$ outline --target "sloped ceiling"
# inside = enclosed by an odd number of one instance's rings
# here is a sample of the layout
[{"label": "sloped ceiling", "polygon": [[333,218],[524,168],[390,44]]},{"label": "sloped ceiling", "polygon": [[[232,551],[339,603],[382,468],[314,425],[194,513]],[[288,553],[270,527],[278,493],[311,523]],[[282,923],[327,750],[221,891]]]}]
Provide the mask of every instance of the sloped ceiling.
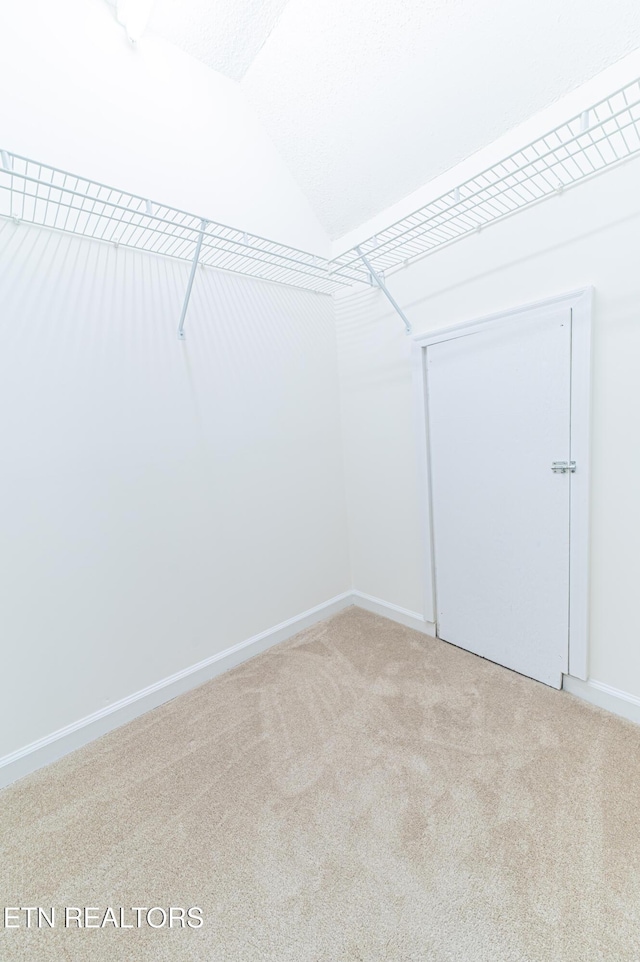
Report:
[{"label": "sloped ceiling", "polygon": [[241,83],[330,236],[339,237],[510,129],[640,45],[640,4],[635,0],[516,0],[290,0],[272,34]]},{"label": "sloped ceiling", "polygon": [[592,77],[640,45],[640,2],[634,0],[412,0],[157,0],[150,27],[217,70],[237,79],[331,238],[336,238],[351,230]]},{"label": "sloped ceiling", "polygon": [[288,0],[156,0],[149,26],[150,30],[173,42],[185,51],[219,72],[235,80],[241,79],[257,55],[273,29]]}]

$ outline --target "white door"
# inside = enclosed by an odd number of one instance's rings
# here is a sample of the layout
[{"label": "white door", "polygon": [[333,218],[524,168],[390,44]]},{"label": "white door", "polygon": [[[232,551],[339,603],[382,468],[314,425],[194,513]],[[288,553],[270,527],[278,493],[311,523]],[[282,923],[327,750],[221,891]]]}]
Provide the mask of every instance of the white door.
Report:
[{"label": "white door", "polygon": [[570,473],[555,473],[551,463],[570,459],[571,310],[549,308],[502,320],[434,344],[427,348],[427,384],[437,620],[438,637],[554,687],[560,687],[568,663]]}]

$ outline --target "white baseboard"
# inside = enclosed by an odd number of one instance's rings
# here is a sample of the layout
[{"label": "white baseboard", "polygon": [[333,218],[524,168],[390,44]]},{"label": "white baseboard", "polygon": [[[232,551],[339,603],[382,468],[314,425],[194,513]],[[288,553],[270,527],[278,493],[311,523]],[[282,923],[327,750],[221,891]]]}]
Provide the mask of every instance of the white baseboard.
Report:
[{"label": "white baseboard", "polygon": [[364,609],[392,620],[426,634],[435,636],[436,629],[434,624],[425,620],[421,614],[371,596],[354,589],[352,603]]},{"label": "white baseboard", "polygon": [[594,680],[584,681],[569,675],[563,675],[563,689],[568,692],[601,708],[625,718],[640,725],[640,698],[631,694]]},{"label": "white baseboard", "polygon": [[355,605],[424,633],[435,635],[435,626],[425,620],[419,613],[408,610],[357,591],[348,591],[185,669],[155,683],[1,758],[0,763],[0,789],[121,726],[137,717],[198,686],[318,622],[330,617],[351,605]]},{"label": "white baseboard", "polygon": [[348,591],[185,669],[155,683],[1,758],[0,763],[0,789],[20,778],[54,761],[187,691],[196,687],[320,621],[328,618],[354,603],[353,593]]}]

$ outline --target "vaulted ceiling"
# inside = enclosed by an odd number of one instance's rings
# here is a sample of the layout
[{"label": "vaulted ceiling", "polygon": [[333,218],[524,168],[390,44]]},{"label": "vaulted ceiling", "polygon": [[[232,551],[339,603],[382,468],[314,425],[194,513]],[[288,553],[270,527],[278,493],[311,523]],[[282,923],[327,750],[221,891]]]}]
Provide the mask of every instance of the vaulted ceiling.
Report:
[{"label": "vaulted ceiling", "polygon": [[235,80],[241,80],[257,56],[272,31],[289,0],[155,0],[149,28],[214,69]]},{"label": "vaulted ceiling", "polygon": [[216,70],[238,80],[331,238],[341,236],[593,76],[640,45],[640,4],[633,0],[449,0],[156,0],[150,28]]}]

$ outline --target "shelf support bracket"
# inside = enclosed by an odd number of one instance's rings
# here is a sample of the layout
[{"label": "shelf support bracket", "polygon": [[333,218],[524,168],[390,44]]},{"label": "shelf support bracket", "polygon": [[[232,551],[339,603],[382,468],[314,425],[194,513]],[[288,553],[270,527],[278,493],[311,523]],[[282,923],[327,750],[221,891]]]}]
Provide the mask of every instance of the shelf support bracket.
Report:
[{"label": "shelf support bracket", "polygon": [[367,258],[362,252],[358,245],[355,249],[366,267],[373,281],[379,288],[387,298],[397,313],[403,321],[407,334],[412,334],[412,326],[405,314],[392,295],[389,291],[383,279],[376,272]]},{"label": "shelf support bracket", "polygon": [[185,340],[184,324],[191,294],[205,232],[208,221],[202,218],[201,226],[195,250],[189,278],[185,294],[182,311],[178,328],[178,339]]}]

